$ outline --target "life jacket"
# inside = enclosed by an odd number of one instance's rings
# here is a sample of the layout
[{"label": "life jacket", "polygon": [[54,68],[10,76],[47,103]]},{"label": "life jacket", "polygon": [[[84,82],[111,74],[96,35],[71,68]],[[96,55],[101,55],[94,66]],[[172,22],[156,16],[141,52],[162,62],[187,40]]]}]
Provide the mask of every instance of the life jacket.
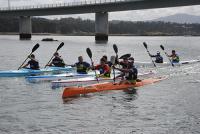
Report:
[{"label": "life jacket", "polygon": [[176,53],[175,55],[171,55],[172,61],[172,62],[177,63],[181,60],[180,59],[178,55]]},{"label": "life jacket", "polygon": [[65,64],[62,58],[56,57],[52,60],[52,64],[57,67],[64,67],[65,65]]},{"label": "life jacket", "polygon": [[30,66],[30,69],[37,70],[39,69],[39,62],[36,60],[31,60],[28,62]]},{"label": "life jacket", "polygon": [[137,68],[133,67],[132,67],[128,73],[125,73],[125,76],[126,80],[137,80],[138,71]]},{"label": "life jacket", "polygon": [[155,62],[158,63],[163,63],[163,57],[159,55],[156,55],[156,59]]},{"label": "life jacket", "polygon": [[82,62],[78,62],[77,64],[76,62],[77,73],[87,73],[88,69],[90,65],[88,63],[84,62],[80,63]]},{"label": "life jacket", "polygon": [[[104,75],[104,77],[110,77],[111,70],[110,67],[106,64],[104,66],[98,65],[95,67],[95,69],[98,69],[101,75],[102,74],[105,73]],[[106,73],[105,72],[106,72]]]}]

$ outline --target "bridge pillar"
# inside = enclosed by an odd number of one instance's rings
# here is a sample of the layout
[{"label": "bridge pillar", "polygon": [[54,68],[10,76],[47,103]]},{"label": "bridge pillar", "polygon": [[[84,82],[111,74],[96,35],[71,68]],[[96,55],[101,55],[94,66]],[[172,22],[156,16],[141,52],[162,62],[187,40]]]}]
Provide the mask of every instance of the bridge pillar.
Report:
[{"label": "bridge pillar", "polygon": [[31,17],[29,16],[20,16],[19,23],[19,32],[20,40],[30,40],[31,38],[32,30]]},{"label": "bridge pillar", "polygon": [[95,40],[98,41],[108,41],[108,34],[109,28],[108,17],[108,13],[106,12],[97,12],[99,13],[95,13]]}]

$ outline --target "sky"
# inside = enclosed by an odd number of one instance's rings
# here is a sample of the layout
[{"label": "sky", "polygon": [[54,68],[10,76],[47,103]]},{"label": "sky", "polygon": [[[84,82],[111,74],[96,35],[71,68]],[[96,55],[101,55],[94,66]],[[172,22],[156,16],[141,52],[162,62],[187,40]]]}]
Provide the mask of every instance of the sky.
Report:
[{"label": "sky", "polygon": [[[200,16],[200,6],[189,6],[185,7],[181,7],[169,8],[155,9],[141,10],[127,11],[119,12],[115,12],[109,13],[109,20],[120,20],[137,21],[141,21],[157,19],[158,18],[176,14],[181,13],[187,14]],[[15,6],[35,5],[48,4],[60,3],[77,2],[82,1],[86,1],[84,0],[9,0],[10,2],[11,7],[13,6],[17,7]],[[44,17],[52,19],[57,18],[72,17],[76,17],[74,18],[80,17],[84,19],[90,19],[94,20],[95,15],[94,13],[92,14],[73,15],[57,16],[52,16]],[[8,7],[8,0],[0,0],[0,7]]]}]

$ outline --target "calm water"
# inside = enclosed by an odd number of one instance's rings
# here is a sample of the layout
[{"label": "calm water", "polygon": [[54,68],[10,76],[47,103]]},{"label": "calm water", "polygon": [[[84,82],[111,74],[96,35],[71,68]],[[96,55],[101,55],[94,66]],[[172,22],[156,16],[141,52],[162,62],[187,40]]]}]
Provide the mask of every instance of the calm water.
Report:
[{"label": "calm water", "polygon": [[[154,70],[158,73],[154,76],[168,76],[168,79],[158,83],[140,88],[134,93],[129,93],[121,91],[114,91],[103,93],[99,93],[91,94],[85,97],[74,98],[70,101],[64,103],[61,98],[63,89],[52,90],[49,83],[33,84],[28,83],[22,78],[0,78],[0,134],[17,134],[28,133],[55,134],[68,133],[77,134],[81,133],[92,134],[96,133],[129,134],[133,133],[144,134],[200,134],[200,63],[190,65],[186,65],[174,68],[170,67],[158,68],[157,69],[150,67],[139,69],[143,71]],[[65,46],[59,51],[67,63],[72,64],[77,60],[77,56],[83,55],[86,61],[90,61],[85,51],[86,47],[90,47],[93,52],[94,61],[98,62],[99,58],[105,53],[109,56],[114,55],[112,44],[117,43],[119,50],[119,54],[130,53],[139,61],[148,61],[150,60],[142,44],[145,40],[149,46],[149,48],[152,53],[160,50],[159,45],[163,44],[169,53],[172,49],[176,49],[181,57],[181,60],[188,60],[200,58],[200,37],[110,37],[108,44],[94,44],[94,37],[72,37],[56,36],[53,38],[64,42]],[[34,36],[31,41],[19,41],[17,36],[0,36],[0,62],[1,60],[0,70],[16,69],[24,59],[34,45],[38,43],[42,46],[34,53],[40,62],[40,66],[44,66],[58,46],[60,42],[43,42],[39,41],[45,36]]]}]

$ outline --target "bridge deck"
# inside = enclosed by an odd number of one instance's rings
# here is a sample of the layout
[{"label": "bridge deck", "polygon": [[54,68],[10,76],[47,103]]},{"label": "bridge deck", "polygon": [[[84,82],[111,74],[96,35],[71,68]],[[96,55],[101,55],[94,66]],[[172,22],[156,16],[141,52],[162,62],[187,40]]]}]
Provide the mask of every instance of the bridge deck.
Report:
[{"label": "bridge deck", "polygon": [[196,5],[200,5],[200,0],[90,0],[92,1],[73,2],[69,3],[53,4],[29,6],[16,7],[4,8],[0,8],[0,15],[3,16],[36,16],[57,15],[78,14],[90,13],[101,12],[109,12],[120,11],[133,10],[146,9],[159,8],[172,7],[183,6]]}]

